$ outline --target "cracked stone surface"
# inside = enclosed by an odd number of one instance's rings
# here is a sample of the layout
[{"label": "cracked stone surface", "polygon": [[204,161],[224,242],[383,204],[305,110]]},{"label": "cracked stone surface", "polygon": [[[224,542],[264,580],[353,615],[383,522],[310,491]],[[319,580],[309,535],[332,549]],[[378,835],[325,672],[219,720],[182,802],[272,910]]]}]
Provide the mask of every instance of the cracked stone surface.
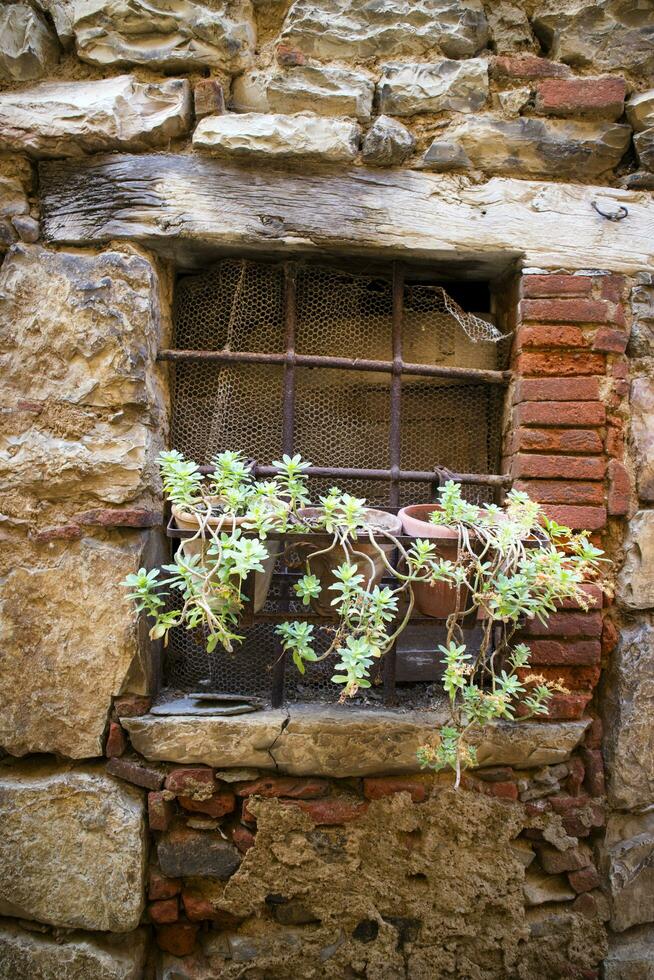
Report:
[{"label": "cracked stone surface", "polygon": [[[279,770],[293,775],[358,776],[380,773],[420,771],[415,755],[418,746],[436,741],[435,729],[446,719],[445,711],[437,712],[343,709],[336,707],[290,706],[287,711],[272,710],[231,718],[145,716],[123,720],[135,749],[149,759],[189,763],[203,763],[217,767],[246,766]],[[565,760],[581,739],[588,721],[541,724],[529,722],[491,726],[477,742],[480,766],[503,764],[521,766],[552,764]]]},{"label": "cracked stone surface", "polygon": [[119,937],[77,931],[57,937],[24,929],[10,920],[0,920],[0,980],[47,980],[55,977],[59,980],[141,980],[145,966],[147,935],[142,929]]},{"label": "cracked stone surface", "polygon": [[241,112],[258,112],[291,113],[308,111],[325,116],[351,116],[363,122],[371,118],[374,84],[367,74],[336,66],[303,66],[286,72],[274,71],[258,71],[241,75],[233,83],[231,101],[233,108]]},{"label": "cracked stone surface", "polygon": [[421,113],[434,113],[448,110],[466,113],[478,112],[485,104],[489,95],[488,66],[486,59],[477,58],[464,61],[446,60],[433,63],[404,64],[400,63],[384,65],[378,87],[378,94],[380,111],[391,116],[410,116]]},{"label": "cracked stone surface", "polygon": [[331,119],[307,113],[288,115],[251,112],[247,113],[209,116],[202,119],[193,134],[193,146],[219,155],[248,159],[265,159],[269,160],[290,158],[309,159],[321,162],[351,162],[357,155],[359,139],[359,125],[350,119]]},{"label": "cracked stone surface", "polygon": [[251,65],[255,34],[250,0],[208,0],[207,4],[191,0],[95,0],[89,3],[73,3],[71,13],[72,29],[75,39],[77,53],[82,60],[101,66],[125,66],[138,65],[167,70],[189,70],[206,66],[236,74]]},{"label": "cracked stone surface", "polygon": [[383,3],[371,3],[366,0],[294,0],[290,7],[280,38],[286,44],[320,60],[329,61],[333,59],[356,60],[434,54],[434,46],[438,45],[443,54],[452,58],[471,57],[485,46],[489,36],[487,22],[480,0],[411,0],[410,4],[402,0],[387,0]]},{"label": "cracked stone surface", "polygon": [[[640,510],[630,519],[625,548],[624,562],[619,574],[616,594],[619,602],[628,608],[636,610],[654,609],[654,511]],[[642,392],[636,401],[641,410],[647,403]]]},{"label": "cracked stone surface", "polygon": [[601,860],[608,883],[611,908],[611,926],[615,931],[622,932],[636,925],[654,922],[654,807],[647,812],[629,814],[617,813],[611,814],[607,822],[605,838],[600,848]]},{"label": "cracked stone surface", "polygon": [[3,763],[0,767],[0,861],[3,871],[0,883],[0,914],[34,920],[60,927],[128,933],[139,925],[144,903],[144,879],[147,853],[143,793],[107,775],[102,765],[77,766],[32,760],[25,762]]},{"label": "cracked stone surface", "polygon": [[28,81],[41,77],[55,66],[59,57],[59,47],[56,37],[50,29],[44,19],[27,4],[5,5],[0,11],[0,79],[15,81]]},{"label": "cracked stone surface", "polygon": [[166,144],[187,132],[190,125],[191,95],[189,81],[181,79],[142,83],[129,74],[106,79],[65,82],[48,82],[15,91],[0,93],[0,150],[26,153],[36,158],[67,157],[117,149],[141,151]]}]

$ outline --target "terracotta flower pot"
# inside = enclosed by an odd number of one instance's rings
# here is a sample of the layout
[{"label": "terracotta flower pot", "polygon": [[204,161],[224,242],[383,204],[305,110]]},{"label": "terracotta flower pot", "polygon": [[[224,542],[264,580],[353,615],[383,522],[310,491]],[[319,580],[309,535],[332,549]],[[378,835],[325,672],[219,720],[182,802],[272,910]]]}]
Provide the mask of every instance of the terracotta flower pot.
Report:
[{"label": "terracotta flower pot", "polygon": [[[388,560],[395,549],[395,545],[381,534],[375,536],[377,547],[370,542],[366,530],[362,529],[356,542],[351,542],[352,550],[359,552],[361,556],[354,555],[350,560],[365,577],[365,584],[371,588],[380,582],[385,570],[384,563],[379,553],[380,548]],[[327,553],[310,558],[311,573],[317,576],[321,583],[322,589],[320,596],[312,602],[312,608],[317,614],[330,617],[334,615],[334,607],[330,604],[337,594],[328,588],[337,581],[333,570],[347,560],[344,549],[339,545]],[[401,533],[402,526],[399,516],[383,511],[371,508],[365,508],[366,520],[374,534],[377,529],[396,535]],[[332,537],[326,532],[321,532],[315,544],[300,543],[298,551],[305,560],[312,552],[329,546]],[[299,510],[297,515],[300,520],[305,521],[310,525],[312,520],[320,517],[323,508],[315,507],[306,507]]]},{"label": "terracotta flower pot", "polygon": [[[457,531],[445,525],[435,525],[429,521],[429,517],[439,506],[433,503],[412,505],[401,509],[398,515],[401,519],[404,533],[418,538],[435,540],[438,556],[445,560],[456,561],[458,553],[458,535]],[[417,609],[423,615],[438,618],[445,618],[457,609],[457,599],[459,610],[464,608],[468,596],[463,594],[461,589],[444,582],[437,582],[433,584],[423,583],[413,583],[413,590]]]},{"label": "terracotta flower pot", "polygon": [[[254,612],[259,612],[265,603],[269,590],[276,560],[281,548],[281,542],[267,540],[263,543],[268,552],[268,557],[262,563],[264,572],[255,572],[254,595]],[[189,510],[172,505],[172,513],[178,527],[184,530],[197,531],[200,526],[200,517]],[[230,517],[210,516],[207,523],[214,529],[220,528],[220,533],[230,533],[234,527],[242,527],[248,518],[244,517],[234,518]],[[203,539],[199,537],[195,540],[182,539],[181,548],[185,555],[203,554],[210,544],[210,539]],[[215,507],[219,502],[219,498],[210,498]]]}]

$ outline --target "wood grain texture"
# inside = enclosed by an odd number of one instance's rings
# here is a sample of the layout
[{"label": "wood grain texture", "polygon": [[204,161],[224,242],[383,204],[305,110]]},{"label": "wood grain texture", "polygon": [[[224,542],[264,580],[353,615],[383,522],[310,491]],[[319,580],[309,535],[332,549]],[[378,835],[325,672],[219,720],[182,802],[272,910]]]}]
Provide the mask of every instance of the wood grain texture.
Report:
[{"label": "wood grain texture", "polygon": [[[630,272],[648,268],[654,260],[654,202],[650,194],[616,189],[499,178],[477,185],[459,177],[402,170],[381,171],[362,168],[310,171],[242,167],[212,157],[155,153],[143,155],[102,155],[82,160],[45,162],[40,165],[45,240],[80,245],[117,240],[140,242],[190,268],[226,252],[277,254],[323,252],[373,253],[386,258],[409,257],[428,260],[457,275],[498,275],[519,261],[528,267],[581,269],[588,268]],[[590,201],[595,200],[608,212],[626,204],[629,214],[622,222],[610,222],[596,213]]]}]

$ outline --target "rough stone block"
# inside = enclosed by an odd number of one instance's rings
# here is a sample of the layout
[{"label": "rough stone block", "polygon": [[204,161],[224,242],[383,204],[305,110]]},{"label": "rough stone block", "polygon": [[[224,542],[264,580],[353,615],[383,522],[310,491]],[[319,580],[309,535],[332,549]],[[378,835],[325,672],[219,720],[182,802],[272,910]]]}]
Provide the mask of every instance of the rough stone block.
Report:
[{"label": "rough stone block", "polygon": [[29,205],[23,184],[18,177],[0,175],[0,251],[21,239],[25,240],[20,231],[20,219],[29,217]]},{"label": "rough stone block", "polygon": [[69,82],[51,82],[0,94],[0,150],[22,152],[37,158],[66,157],[119,149],[141,151],[164,145],[189,130],[191,101],[189,82],[181,79],[143,83],[128,74],[107,79]]},{"label": "rough stone block", "polygon": [[[0,315],[0,370],[3,380],[0,402],[13,420],[0,437],[0,492],[15,496],[24,512],[16,515],[30,517],[37,508],[43,513],[44,501],[57,502],[56,515],[60,519],[61,502],[78,503],[77,511],[99,501],[121,505],[146,493],[158,497],[160,482],[154,459],[162,446],[166,414],[166,397],[162,376],[155,363],[157,349],[165,340],[165,321],[160,296],[161,288],[155,265],[143,254],[108,250],[98,253],[51,252],[39,246],[18,245],[11,249],[0,271],[0,290],[4,298]],[[39,402],[33,402],[37,377]]]},{"label": "rough stone block", "polygon": [[358,152],[359,130],[358,124],[346,119],[330,119],[306,113],[287,116],[279,114],[245,113],[206,117],[200,121],[193,135],[193,146],[220,155],[256,159],[302,158],[325,162],[351,162]]},{"label": "rough stone block", "polygon": [[528,906],[538,906],[546,903],[572,901],[576,895],[575,891],[571,888],[564,875],[549,875],[530,868],[526,874],[523,889],[526,902]]},{"label": "rough stone block", "polygon": [[127,933],[138,926],[143,908],[146,847],[143,797],[141,792],[110,779],[97,764],[78,767],[55,763],[27,762],[22,764],[6,763],[0,766],[0,859],[3,869],[0,885],[0,913],[62,927]]},{"label": "rough stone block", "polygon": [[592,862],[592,852],[589,846],[584,844],[562,851],[548,844],[544,844],[537,847],[538,858],[543,870],[550,874],[559,874],[563,872],[580,870],[589,866]]},{"label": "rough stone block", "polygon": [[59,980],[141,980],[145,968],[147,937],[144,929],[119,937],[73,932],[55,937],[24,929],[9,920],[1,920],[0,925],[0,980],[47,980],[55,977]]},{"label": "rough stone block", "polygon": [[630,930],[622,935],[611,936],[608,953],[603,963],[603,980],[654,980],[654,957],[652,953],[654,946],[654,924]]},{"label": "rough stone block", "polygon": [[415,147],[415,139],[408,129],[401,123],[385,115],[381,115],[376,118],[364,137],[362,148],[362,158],[366,164],[376,166],[399,166],[410,156]]},{"label": "rough stone block", "polygon": [[310,112],[323,116],[353,117],[362,122],[370,121],[374,91],[374,85],[369,76],[364,73],[335,66],[300,66],[288,71],[259,71],[242,75],[233,84],[231,102],[232,107],[240,112],[285,113]]},{"label": "rough stone block", "polygon": [[629,122],[637,133],[650,128],[654,125],[654,88],[649,90],[635,94],[629,100],[625,108],[627,116]]},{"label": "rough stone block", "polygon": [[5,5],[0,12],[0,79],[23,82],[41,77],[54,67],[59,57],[59,47],[56,37],[41,16],[27,4],[20,3],[12,5]]},{"label": "rough stone block", "polygon": [[614,813],[608,819],[605,838],[601,848],[601,864],[608,881],[611,910],[611,925],[614,930],[621,932],[633,926],[654,921],[654,812],[650,810],[645,812],[632,814]]},{"label": "rough stone block", "polygon": [[593,866],[589,866],[575,871],[571,871],[568,875],[568,881],[575,891],[580,894],[587,892],[599,887],[601,882],[596,868]]},{"label": "rough stone block", "polygon": [[592,66],[596,70],[607,71],[624,70],[650,77],[654,74],[654,53],[651,42],[653,19],[651,8],[648,4],[642,5],[623,4],[604,0],[545,0],[539,6],[532,23],[534,31],[552,59],[578,67]]},{"label": "rough stone block", "polygon": [[654,379],[645,376],[636,378],[632,381],[630,396],[630,423],[631,439],[634,456],[637,487],[639,496],[643,501],[654,502]]},{"label": "rough stone block", "polygon": [[[417,747],[435,742],[435,730],[450,717],[445,707],[434,711],[416,711],[399,715],[390,711],[343,711],[333,707],[306,708],[291,706],[288,724],[286,712],[264,711],[232,720],[227,718],[151,716],[123,720],[133,746],[147,758],[190,763],[205,763],[219,767],[246,765],[301,776],[370,776],[383,771],[388,774],[418,772]],[[513,724],[505,723],[489,725],[477,739],[477,753],[480,766],[511,765],[521,768],[563,762],[581,741],[588,724],[587,720],[550,724],[527,721]],[[274,761],[265,747],[274,743]]]},{"label": "rough stone block", "polygon": [[218,834],[184,829],[174,829],[162,835],[157,843],[157,855],[162,872],[168,877],[206,877],[227,880],[238,868],[241,862],[241,857],[237,849]]},{"label": "rough stone block", "polygon": [[424,169],[436,172],[442,172],[454,170],[463,170],[471,168],[471,163],[461,145],[457,141],[438,139],[434,139],[423,156],[422,165]]},{"label": "rough stone block", "polygon": [[603,703],[604,717],[604,746],[608,784],[608,798],[613,807],[623,809],[638,809],[651,806],[654,795],[654,749],[651,720],[654,709],[654,627],[647,622],[635,624],[622,629],[618,646],[610,659],[605,682]]},{"label": "rough stone block", "polygon": [[630,142],[631,130],[629,126],[616,123],[584,122],[565,120],[548,120],[525,117],[509,120],[502,120],[481,116],[463,122],[446,131],[447,138],[460,144],[473,165],[489,173],[509,173],[513,175],[592,179],[611,171],[620,161]]},{"label": "rough stone block", "polygon": [[360,61],[369,58],[405,57],[433,54],[435,44],[450,58],[469,58],[485,47],[489,37],[488,25],[481,3],[476,0],[414,0],[410,3],[393,0],[378,5],[361,0],[293,0],[281,34],[282,43],[322,62],[337,59]]},{"label": "rough stone block", "polygon": [[477,58],[464,61],[446,60],[429,63],[405,63],[387,64],[382,67],[382,74],[377,88],[380,111],[391,116],[411,116],[422,113],[435,113],[448,110],[460,112],[477,112],[486,104],[489,92],[488,79],[488,62],[484,59]]},{"label": "rough stone block", "polygon": [[83,61],[102,66],[142,65],[148,68],[183,71],[207,66],[230,73],[238,73],[251,65],[255,39],[255,30],[249,0],[215,0],[205,3],[188,0],[99,0],[93,3],[73,4],[72,9],[72,26],[78,55]]},{"label": "rough stone block", "polygon": [[0,583],[0,620],[4,640],[0,652],[0,743],[9,754],[22,756],[31,752],[54,752],[73,758],[100,756],[104,750],[104,734],[112,700],[129,677],[147,683],[149,653],[141,659],[136,615],[126,602],[121,580],[144,563],[144,543],[138,531],[127,536],[103,541],[90,539],[33,546],[16,537],[11,543],[10,568]]},{"label": "rough stone block", "polygon": [[640,133],[635,134],[634,139],[634,145],[638,159],[640,165],[649,171],[654,171],[654,125]]},{"label": "rough stone block", "polygon": [[625,559],[618,578],[617,597],[620,603],[631,609],[645,609],[654,608],[654,511],[641,510],[636,513],[630,522],[625,547]]}]

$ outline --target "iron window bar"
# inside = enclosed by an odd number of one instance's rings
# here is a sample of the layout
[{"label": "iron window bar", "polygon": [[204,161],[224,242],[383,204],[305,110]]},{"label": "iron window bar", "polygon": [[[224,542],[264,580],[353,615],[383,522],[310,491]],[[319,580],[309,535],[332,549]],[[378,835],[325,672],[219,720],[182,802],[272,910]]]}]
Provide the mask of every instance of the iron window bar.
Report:
[{"label": "iron window bar", "polygon": [[[503,488],[511,485],[511,477],[501,474],[455,473],[438,466],[426,471],[401,469],[402,380],[404,376],[430,377],[473,384],[507,386],[513,375],[508,371],[405,362],[402,355],[405,273],[401,263],[393,263],[392,275],[392,361],[296,353],[296,262],[284,263],[284,335],[285,351],[281,353],[224,350],[161,349],[157,360],[164,362],[181,362],[255,364],[278,365],[284,367],[282,419],[282,452],[292,454],[294,450],[296,395],[296,368],[317,368],[390,374],[389,467],[385,469],[319,466],[311,466],[304,471],[308,476],[389,481],[389,511],[397,512],[400,502],[400,482],[426,482],[437,488],[445,477],[464,484]],[[254,577],[246,583],[245,593],[249,603],[243,622],[246,627],[256,621],[279,622],[288,619],[292,595],[293,573],[287,568],[273,575],[281,587],[280,610],[252,613]],[[271,678],[272,704],[277,707],[283,703],[286,656],[279,641],[275,639],[276,655]],[[396,650],[394,645],[384,658],[383,671],[384,700],[387,705],[395,703]],[[251,461],[251,472],[258,477],[274,476],[278,472],[276,467]],[[171,520],[166,530],[170,538],[185,538],[194,534],[176,528]],[[292,617],[313,622],[323,622],[325,617],[295,610]],[[414,611],[412,621],[434,622],[433,618],[417,616]],[[211,465],[202,465],[199,470],[206,475],[214,470]],[[286,540],[288,535],[272,533],[270,537]],[[412,538],[400,534],[398,541],[409,543]]]}]

